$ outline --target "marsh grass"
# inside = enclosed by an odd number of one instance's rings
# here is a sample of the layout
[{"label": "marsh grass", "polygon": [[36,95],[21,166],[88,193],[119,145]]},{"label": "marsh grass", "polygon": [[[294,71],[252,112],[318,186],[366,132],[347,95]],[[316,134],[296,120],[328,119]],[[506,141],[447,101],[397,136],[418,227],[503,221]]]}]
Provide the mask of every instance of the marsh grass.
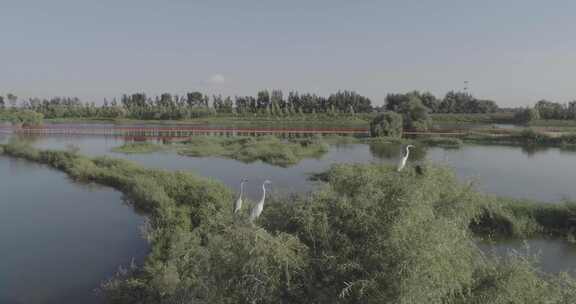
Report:
[{"label": "marsh grass", "polygon": [[344,146],[363,143],[370,145],[371,150],[388,150],[386,154],[376,153],[382,157],[395,158],[402,144],[413,144],[421,146],[439,146],[445,148],[460,148],[463,143],[459,139],[440,137],[409,139],[386,137],[380,137],[374,138],[333,135],[321,136],[317,135],[313,137],[285,139],[274,136],[244,137],[198,136],[190,137],[186,142],[169,144],[159,144],[146,142],[140,143],[128,143],[112,149],[113,152],[130,154],[135,153],[153,153],[163,151],[172,151],[184,156],[197,157],[216,157],[232,159],[247,163],[252,163],[257,161],[281,167],[288,167],[294,165],[307,158],[321,158],[329,149],[330,145],[339,146]]},{"label": "marsh grass", "polygon": [[133,143],[126,143],[121,146],[115,147],[111,150],[114,152],[119,153],[131,154],[150,153],[159,152],[165,150],[166,146],[158,144],[147,142],[137,142]]},{"label": "marsh grass", "polygon": [[143,266],[126,269],[103,284],[102,289],[108,303],[403,303],[464,304],[487,303],[571,303],[576,296],[576,282],[568,275],[548,275],[538,272],[530,259],[519,256],[497,258],[482,254],[474,244],[475,237],[499,233],[515,237],[533,235],[555,231],[560,234],[573,229],[571,219],[575,209],[571,204],[557,205],[529,204],[481,194],[469,185],[459,183],[451,170],[429,164],[424,174],[417,174],[412,166],[399,173],[389,166],[340,164],[334,166],[322,175],[323,184],[315,191],[306,195],[274,196],[267,204],[261,217],[251,226],[243,216],[234,218],[231,211],[232,193],[220,183],[185,172],[173,172],[147,169],[130,162],[106,157],[90,158],[67,151],[38,150],[22,144],[13,143],[1,147],[4,154],[45,164],[65,172],[74,179],[111,186],[123,192],[133,204],[148,216],[150,223],[146,235],[152,248]]},{"label": "marsh grass", "polygon": [[436,113],[431,115],[432,120],[436,123],[457,123],[470,124],[468,123],[486,124],[501,123],[508,124],[515,123],[514,117],[514,113],[510,112],[501,112],[497,113],[493,113],[483,114],[479,113],[475,114],[466,114],[464,113],[454,114]]},{"label": "marsh grass", "polygon": [[316,158],[320,157],[328,151],[328,145],[318,140],[313,139],[284,140],[274,136],[262,136],[260,137],[234,137],[230,138],[220,137],[191,137],[187,143],[179,145],[177,149],[178,153],[182,155],[193,156],[212,156],[229,158],[248,163],[258,161],[279,166],[286,167],[297,163],[304,158]]},{"label": "marsh grass", "polygon": [[181,155],[193,157],[216,157],[229,158],[248,163],[259,161],[277,166],[286,167],[296,164],[306,158],[319,158],[328,151],[328,145],[315,139],[283,140],[274,136],[256,137],[235,137],[231,138],[212,136],[194,136],[184,143],[163,145],[151,143],[129,143],[112,149],[112,151],[122,153],[151,153],[171,150]]},{"label": "marsh grass", "polygon": [[513,131],[504,135],[497,135],[478,133],[472,133],[465,136],[463,140],[467,142],[494,144],[521,145],[526,146],[549,146],[570,148],[576,145],[576,133],[565,133],[557,135],[554,135],[529,128],[518,131]]},{"label": "marsh grass", "polygon": [[294,165],[306,158],[318,158],[325,154],[328,150],[328,144],[324,143],[320,138],[284,139],[272,136],[250,137],[230,137],[208,136],[193,136],[186,142],[177,144],[161,145],[150,143],[127,144],[113,149],[114,152],[131,153],[149,153],[167,150],[172,150],[181,155],[195,157],[220,157],[233,159],[248,163],[259,161],[269,164],[284,167]]}]

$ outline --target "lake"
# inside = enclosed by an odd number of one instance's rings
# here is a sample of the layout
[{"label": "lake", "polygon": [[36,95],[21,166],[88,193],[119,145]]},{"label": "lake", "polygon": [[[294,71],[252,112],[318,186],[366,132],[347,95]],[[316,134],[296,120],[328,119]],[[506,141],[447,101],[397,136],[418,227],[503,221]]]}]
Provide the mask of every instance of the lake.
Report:
[{"label": "lake", "polygon": [[[121,194],[108,188],[80,185],[72,182],[63,174],[42,166],[6,158],[0,158],[2,182],[0,188],[3,194],[0,204],[0,242],[4,245],[0,254],[0,303],[61,303],[66,302],[99,303],[92,291],[120,266],[128,264],[132,258],[141,259],[146,253],[146,245],[140,236],[138,228],[144,220],[123,203]],[[145,154],[123,154],[111,152],[111,148],[124,144],[124,139],[117,137],[89,136],[48,136],[26,138],[38,148],[67,149],[72,145],[89,155],[105,155],[132,160],[145,166],[173,170],[190,170],[200,175],[212,177],[237,190],[241,177],[248,177],[247,194],[254,201],[261,195],[261,182],[266,179],[273,180],[273,193],[306,192],[314,189],[314,183],[307,180],[311,173],[323,171],[334,163],[395,163],[399,153],[399,146],[379,144],[332,145],[327,154],[318,159],[306,159],[292,167],[282,168],[258,162],[247,164],[232,160],[208,157],[204,158],[187,157],[168,152]],[[411,163],[427,160],[451,166],[461,180],[474,180],[481,191],[506,196],[539,200],[553,203],[563,199],[576,197],[576,188],[572,185],[576,174],[569,164],[576,162],[576,153],[553,148],[526,151],[520,147],[466,145],[461,149],[419,148],[411,155]],[[531,253],[541,253],[543,271],[555,272],[574,269],[576,265],[576,247],[563,241],[540,239],[528,241]],[[485,251],[501,254],[511,249],[523,251],[523,243],[518,241],[479,245]],[[8,141],[8,135],[0,135],[0,140]]]}]

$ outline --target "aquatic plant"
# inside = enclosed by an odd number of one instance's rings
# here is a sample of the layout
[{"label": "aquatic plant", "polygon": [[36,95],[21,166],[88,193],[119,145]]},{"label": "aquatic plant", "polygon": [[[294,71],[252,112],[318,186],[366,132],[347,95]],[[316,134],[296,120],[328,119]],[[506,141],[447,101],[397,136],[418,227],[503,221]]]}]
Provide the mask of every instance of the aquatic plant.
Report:
[{"label": "aquatic plant", "polygon": [[295,164],[305,158],[318,158],[328,151],[328,145],[319,138],[290,139],[286,140],[273,136],[249,137],[237,137],[201,136],[194,136],[185,142],[176,144],[168,144],[162,145],[151,143],[130,143],[111,149],[115,152],[126,153],[149,153],[167,150],[172,150],[181,155],[196,157],[221,157],[233,159],[248,163],[259,161],[270,164],[285,167]]},{"label": "aquatic plant", "polygon": [[126,143],[121,146],[115,147],[112,150],[113,152],[130,154],[135,153],[149,153],[158,152],[163,150],[166,148],[162,145],[148,142],[136,142],[132,143]]},{"label": "aquatic plant", "polygon": [[316,158],[321,156],[328,151],[328,145],[320,141],[313,139],[300,139],[284,140],[274,136],[248,137],[231,137],[233,138],[196,136],[191,138],[188,142],[176,146],[177,152],[182,155],[199,157],[206,156],[226,157],[249,163],[259,161],[279,166],[286,167],[297,163],[304,158]]}]

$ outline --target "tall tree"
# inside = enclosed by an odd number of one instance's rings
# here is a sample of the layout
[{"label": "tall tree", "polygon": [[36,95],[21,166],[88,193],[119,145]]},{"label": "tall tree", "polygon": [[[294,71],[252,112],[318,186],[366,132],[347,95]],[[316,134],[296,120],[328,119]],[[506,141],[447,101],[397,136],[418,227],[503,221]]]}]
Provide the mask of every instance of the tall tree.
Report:
[{"label": "tall tree", "polygon": [[11,93],[8,93],[6,96],[7,99],[9,103],[12,108],[15,108],[17,104],[18,98],[17,96]]}]

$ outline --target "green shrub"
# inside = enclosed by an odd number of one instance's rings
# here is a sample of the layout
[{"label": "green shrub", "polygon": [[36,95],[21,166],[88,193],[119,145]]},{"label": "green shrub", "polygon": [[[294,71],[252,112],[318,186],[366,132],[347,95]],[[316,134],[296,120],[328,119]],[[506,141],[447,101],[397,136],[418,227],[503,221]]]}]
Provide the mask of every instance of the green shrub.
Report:
[{"label": "green shrub", "polygon": [[0,110],[0,121],[4,121],[12,123],[14,125],[28,127],[41,125],[43,121],[43,115],[39,113],[33,111],[27,110],[17,110]]},{"label": "green shrub", "polygon": [[540,117],[539,112],[537,108],[526,108],[515,113],[514,116],[514,120],[516,123],[523,124],[529,124],[540,119]]},{"label": "green shrub", "polygon": [[[312,303],[489,303],[524,303],[531,297],[540,303],[549,298],[555,298],[554,303],[563,303],[575,290],[571,278],[542,278],[531,264],[515,258],[505,262],[482,255],[473,245],[471,231],[484,235],[492,235],[497,230],[483,231],[468,229],[481,223],[499,228],[508,227],[514,236],[542,233],[554,228],[558,219],[571,217],[567,210],[550,208],[548,213],[529,205],[524,213],[512,202],[479,194],[473,188],[459,184],[449,170],[431,166],[423,176],[409,171],[398,174],[390,168],[371,165],[337,165],[320,177],[328,183],[323,190],[311,196],[289,201],[281,200],[271,203],[264,214],[263,225],[269,230],[294,234],[310,248],[310,266],[305,276],[306,300]],[[503,219],[499,222],[487,221],[487,213]],[[529,297],[521,295],[527,286],[533,286]]]},{"label": "green shrub", "polygon": [[371,121],[370,126],[370,135],[373,137],[388,137],[399,138],[402,136],[403,126],[403,120],[401,115],[394,112],[386,112],[377,116]]}]

